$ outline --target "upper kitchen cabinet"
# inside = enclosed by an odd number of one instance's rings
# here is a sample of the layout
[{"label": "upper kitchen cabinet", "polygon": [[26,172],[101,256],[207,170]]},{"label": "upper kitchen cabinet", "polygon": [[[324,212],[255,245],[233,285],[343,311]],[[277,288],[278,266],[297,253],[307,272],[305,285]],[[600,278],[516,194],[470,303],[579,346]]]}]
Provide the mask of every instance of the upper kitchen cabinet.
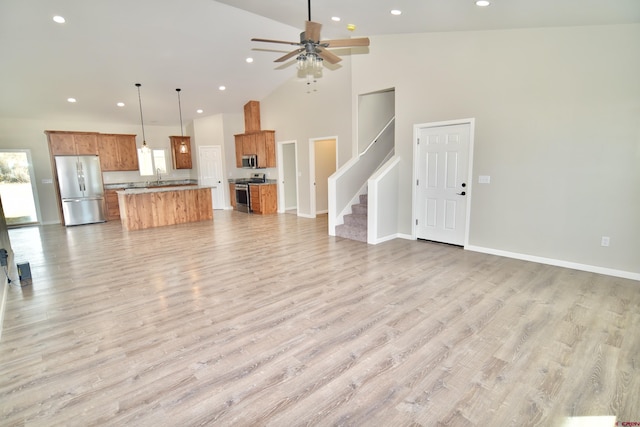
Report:
[{"label": "upper kitchen cabinet", "polygon": [[98,155],[98,133],[94,132],[80,132],[58,131],[44,131],[48,138],[51,155]]},{"label": "upper kitchen cabinet", "polygon": [[236,163],[237,167],[242,167],[242,155],[257,155],[257,168],[276,168],[275,143],[275,131],[271,130],[265,130],[256,132],[240,134],[235,135],[236,153]]},{"label": "upper kitchen cabinet", "polygon": [[192,169],[192,157],[190,140],[190,136],[170,136],[171,149],[174,169]]},{"label": "upper kitchen cabinet", "polygon": [[123,134],[100,134],[98,140],[98,145],[100,161],[102,171],[138,171],[139,169],[136,144],[135,135]]},{"label": "upper kitchen cabinet", "polygon": [[255,155],[257,158],[257,168],[276,168],[275,139],[275,130],[261,130],[260,117],[260,105],[258,101],[249,101],[244,107],[245,133],[235,135],[236,166],[242,168],[242,156]]}]

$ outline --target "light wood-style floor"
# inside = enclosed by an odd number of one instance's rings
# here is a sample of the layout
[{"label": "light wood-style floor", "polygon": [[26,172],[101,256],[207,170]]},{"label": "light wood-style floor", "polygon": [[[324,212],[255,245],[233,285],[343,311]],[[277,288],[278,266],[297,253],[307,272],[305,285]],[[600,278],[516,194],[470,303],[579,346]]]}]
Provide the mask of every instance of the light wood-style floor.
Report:
[{"label": "light wood-style floor", "polygon": [[486,255],[434,243],[397,240],[375,246],[328,236],[326,218],[307,219],[289,215],[256,216],[230,211],[215,211],[214,221],[127,232],[116,222],[67,228],[56,225],[10,230],[17,262],[30,261],[34,282],[28,287],[10,286],[0,352],[0,426],[104,425],[151,426],[233,425],[244,426],[350,425],[357,426],[558,426],[565,416],[616,415],[619,421],[640,421],[640,282]]}]

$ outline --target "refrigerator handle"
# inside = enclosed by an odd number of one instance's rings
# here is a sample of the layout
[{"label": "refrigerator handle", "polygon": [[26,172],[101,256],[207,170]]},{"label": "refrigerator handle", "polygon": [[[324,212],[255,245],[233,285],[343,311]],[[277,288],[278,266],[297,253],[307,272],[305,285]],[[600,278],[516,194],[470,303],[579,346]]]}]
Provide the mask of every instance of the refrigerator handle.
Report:
[{"label": "refrigerator handle", "polygon": [[84,174],[83,165],[81,161],[76,162],[77,172],[79,186],[79,190],[83,192],[86,191],[85,179]]}]

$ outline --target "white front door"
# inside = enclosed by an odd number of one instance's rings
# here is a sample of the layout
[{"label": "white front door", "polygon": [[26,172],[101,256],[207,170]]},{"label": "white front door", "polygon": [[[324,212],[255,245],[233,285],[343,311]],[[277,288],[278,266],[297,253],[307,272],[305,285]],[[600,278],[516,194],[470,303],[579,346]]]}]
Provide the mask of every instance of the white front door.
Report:
[{"label": "white front door", "polygon": [[223,172],[221,146],[199,146],[199,181],[200,185],[212,186],[212,201],[214,209],[224,209],[225,205],[224,200],[224,185],[223,180],[224,174]]},{"label": "white front door", "polygon": [[458,245],[464,245],[466,234],[467,204],[469,193],[469,181],[470,123],[419,127],[417,131],[416,170],[417,174],[416,187],[416,238]]}]

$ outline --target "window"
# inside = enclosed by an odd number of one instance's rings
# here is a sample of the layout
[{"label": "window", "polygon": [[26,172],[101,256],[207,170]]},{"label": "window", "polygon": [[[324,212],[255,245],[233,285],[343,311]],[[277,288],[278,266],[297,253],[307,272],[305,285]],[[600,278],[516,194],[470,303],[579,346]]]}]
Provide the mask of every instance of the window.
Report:
[{"label": "window", "polygon": [[5,217],[8,226],[31,224],[38,223],[38,213],[39,209],[35,184],[35,177],[31,157],[30,150],[13,150],[3,149],[0,153],[0,195],[2,199]]},{"label": "window", "polygon": [[143,153],[141,149],[137,149],[138,153],[140,173],[141,176],[151,176],[156,175],[157,172],[163,173],[167,173],[165,150],[149,150]]}]

